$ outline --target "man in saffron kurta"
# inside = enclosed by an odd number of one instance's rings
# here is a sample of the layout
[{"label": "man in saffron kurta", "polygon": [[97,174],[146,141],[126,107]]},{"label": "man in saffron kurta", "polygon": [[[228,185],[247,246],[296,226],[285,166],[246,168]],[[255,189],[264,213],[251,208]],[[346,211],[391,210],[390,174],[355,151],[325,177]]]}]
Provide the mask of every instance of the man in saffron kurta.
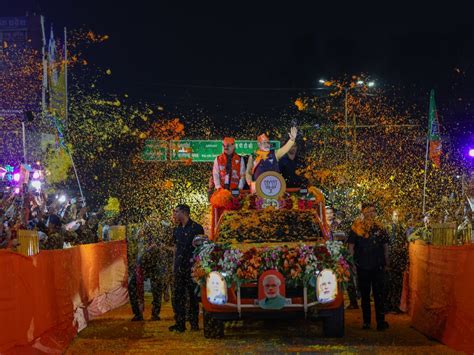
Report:
[{"label": "man in saffron kurta", "polygon": [[249,157],[246,174],[247,183],[251,186],[254,186],[254,182],[258,179],[259,176],[265,172],[270,171],[280,172],[278,162],[285,154],[287,154],[294,144],[297,136],[297,127],[292,127],[289,135],[290,139],[284,146],[277,150],[272,150],[270,146],[270,141],[266,134],[263,134],[258,137],[258,143],[259,149],[254,154]]},{"label": "man in saffron kurta", "polygon": [[243,189],[245,182],[245,163],[242,157],[235,153],[235,142],[234,138],[226,137],[223,141],[223,146],[224,152],[214,160],[213,173],[214,188],[218,190],[222,188],[229,190],[239,189]]}]

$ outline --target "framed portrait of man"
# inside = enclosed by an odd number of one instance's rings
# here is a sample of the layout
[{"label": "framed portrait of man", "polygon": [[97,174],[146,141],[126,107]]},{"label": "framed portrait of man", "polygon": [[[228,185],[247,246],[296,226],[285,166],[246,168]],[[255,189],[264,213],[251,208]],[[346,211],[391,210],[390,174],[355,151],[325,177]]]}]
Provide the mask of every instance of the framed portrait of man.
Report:
[{"label": "framed portrait of man", "polygon": [[258,286],[258,304],[261,308],[266,309],[282,309],[288,302],[285,296],[286,292],[285,285],[285,280],[282,274],[275,270],[270,270],[265,272],[259,277]]},{"label": "framed portrait of man", "polygon": [[338,289],[337,277],[333,271],[329,269],[323,269],[319,274],[317,278],[317,289],[316,287],[317,294],[317,298],[319,303],[328,303],[334,301],[337,295]]},{"label": "framed portrait of man", "polygon": [[222,305],[226,303],[228,298],[227,291],[227,287],[226,282],[223,276],[219,273],[214,271],[214,272],[209,273],[206,279],[206,289],[207,299],[211,304],[218,305]]}]

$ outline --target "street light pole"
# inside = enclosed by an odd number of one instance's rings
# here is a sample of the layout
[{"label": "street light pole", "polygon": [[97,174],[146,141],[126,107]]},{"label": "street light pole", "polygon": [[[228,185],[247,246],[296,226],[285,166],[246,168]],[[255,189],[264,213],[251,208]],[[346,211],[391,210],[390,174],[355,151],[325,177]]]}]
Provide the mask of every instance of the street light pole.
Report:
[{"label": "street light pole", "polygon": [[346,158],[346,162],[347,164],[349,159],[348,146],[348,102],[348,92],[349,88],[344,88],[345,94],[345,148]]},{"label": "street light pole", "polygon": [[24,164],[27,164],[26,144],[26,136],[25,123],[22,119],[21,125],[22,123],[22,134],[23,152]]},{"label": "street light pole", "polygon": [[[345,130],[345,147],[346,163],[348,163],[349,159],[349,152],[348,148],[349,142],[348,131],[349,127],[348,118],[348,94],[350,89],[354,87],[351,86],[343,87],[345,96],[344,99],[344,108]],[[370,88],[374,86],[376,84],[372,81],[367,83],[361,80],[357,81],[357,85],[359,85],[366,86]],[[327,81],[323,79],[320,79],[318,83],[326,85]],[[355,134],[356,125],[355,120],[355,115],[354,117],[354,136]],[[355,154],[355,145],[353,147],[353,151]],[[331,84],[327,85],[330,86]],[[355,139],[354,142],[355,143]]]}]

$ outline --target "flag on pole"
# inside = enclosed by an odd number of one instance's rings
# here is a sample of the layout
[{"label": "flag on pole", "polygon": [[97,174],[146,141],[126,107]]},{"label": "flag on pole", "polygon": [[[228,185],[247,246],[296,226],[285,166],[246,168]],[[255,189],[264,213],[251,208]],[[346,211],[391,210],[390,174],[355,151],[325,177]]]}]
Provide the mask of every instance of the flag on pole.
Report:
[{"label": "flag on pole", "polygon": [[431,90],[430,94],[429,115],[429,130],[428,134],[429,146],[429,158],[438,169],[440,166],[440,160],[442,153],[442,146],[440,138],[440,134],[439,125],[438,115],[436,107],[434,90]]},{"label": "flag on pole", "polygon": [[57,132],[57,141],[61,147],[66,148],[64,141],[63,128],[63,124],[66,114],[66,88],[65,67],[65,63],[57,49],[56,45],[56,41],[54,37],[53,29],[52,26],[48,46],[48,61],[49,103],[48,107],[50,119]]}]

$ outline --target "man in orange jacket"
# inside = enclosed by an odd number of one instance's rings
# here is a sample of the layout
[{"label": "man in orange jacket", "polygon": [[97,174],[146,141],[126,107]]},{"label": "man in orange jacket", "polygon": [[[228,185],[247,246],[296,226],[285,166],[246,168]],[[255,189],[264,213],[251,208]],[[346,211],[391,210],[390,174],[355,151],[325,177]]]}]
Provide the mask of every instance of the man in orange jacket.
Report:
[{"label": "man in orange jacket", "polygon": [[235,153],[235,139],[230,137],[224,137],[223,144],[224,152],[214,160],[213,173],[214,188],[218,190],[223,188],[229,190],[239,189],[239,190],[243,189],[245,182],[245,170],[246,172],[244,158]]}]

